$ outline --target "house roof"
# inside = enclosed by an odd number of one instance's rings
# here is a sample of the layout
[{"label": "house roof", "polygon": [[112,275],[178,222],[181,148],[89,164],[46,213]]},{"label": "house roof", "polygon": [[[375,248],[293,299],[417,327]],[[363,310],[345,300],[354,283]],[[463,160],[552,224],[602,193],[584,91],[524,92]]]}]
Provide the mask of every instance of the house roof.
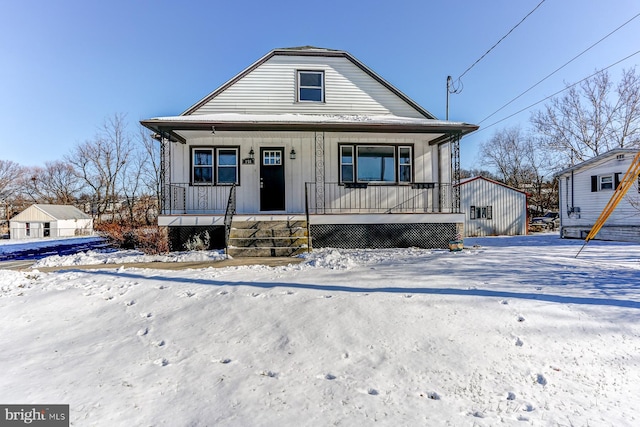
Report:
[{"label": "house roof", "polygon": [[[447,140],[451,134],[465,135],[478,129],[477,125],[459,122],[437,120],[434,116],[347,52],[310,46],[276,49],[270,52],[178,116],[159,117],[141,121],[144,126],[175,141],[186,142],[184,131],[240,131],[244,130],[261,131],[284,131],[297,130],[398,133],[412,133],[433,134],[430,143],[434,144]],[[418,112],[421,118],[413,118],[390,115],[359,115],[353,114],[331,115],[286,113],[282,114],[247,114],[241,113],[193,114],[201,107],[220,94],[275,55],[290,56],[316,56],[345,58],[378,82]]]},{"label": "house roof", "polygon": [[275,56],[305,56],[328,57],[341,57],[345,58],[396,95],[416,110],[427,119],[435,119],[435,116],[422,107],[402,92],[385,80],[371,69],[358,60],[346,51],[323,48],[311,46],[303,46],[301,47],[295,47],[274,49],[242,71],[234,77],[215,90],[182,113],[181,115],[187,115],[191,114],[239,80]]},{"label": "house roof", "polygon": [[73,206],[67,205],[34,204],[29,207],[11,219],[13,221],[18,221],[28,219],[33,216],[29,212],[39,212],[45,216],[54,220],[90,219],[92,218]]},{"label": "house roof", "polygon": [[506,188],[526,195],[526,196],[530,196],[530,194],[525,191],[512,187],[504,183],[497,181],[481,176],[476,176],[470,178],[462,179],[458,185],[460,185],[461,186],[477,180],[483,180],[487,182],[501,186]]},{"label": "house roof", "polygon": [[632,154],[635,156],[639,151],[638,149],[622,148],[617,148],[607,152],[575,165],[568,168],[562,170],[555,175],[560,176],[580,169],[587,168],[591,167],[597,164],[605,161],[611,158],[616,157],[621,154]]}]

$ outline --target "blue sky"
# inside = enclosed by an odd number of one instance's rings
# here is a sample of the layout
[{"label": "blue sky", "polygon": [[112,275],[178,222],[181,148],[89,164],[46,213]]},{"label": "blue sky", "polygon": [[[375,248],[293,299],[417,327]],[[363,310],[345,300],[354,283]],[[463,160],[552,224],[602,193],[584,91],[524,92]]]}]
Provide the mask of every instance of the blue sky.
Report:
[{"label": "blue sky", "polygon": [[[104,119],[116,113],[126,114],[132,132],[140,119],[179,114],[274,48],[310,45],[348,51],[440,119],[445,119],[447,74],[456,79],[538,4],[541,0],[460,0],[456,2],[444,0],[327,0],[320,2],[272,1],[69,0],[1,0],[0,39],[0,158],[28,166],[44,165],[46,161],[60,160],[76,144],[93,138]],[[619,26],[640,12],[637,0],[546,0],[537,10],[462,78],[463,91],[450,96],[450,119],[478,124],[484,127],[534,103],[601,68],[609,66],[640,49],[640,17],[636,19],[490,119],[480,122],[499,108]],[[513,117],[463,139],[461,150],[462,168],[480,167],[475,147],[505,126],[528,127],[530,109]],[[623,68],[630,68],[640,63],[640,53],[610,69],[615,81]]]}]

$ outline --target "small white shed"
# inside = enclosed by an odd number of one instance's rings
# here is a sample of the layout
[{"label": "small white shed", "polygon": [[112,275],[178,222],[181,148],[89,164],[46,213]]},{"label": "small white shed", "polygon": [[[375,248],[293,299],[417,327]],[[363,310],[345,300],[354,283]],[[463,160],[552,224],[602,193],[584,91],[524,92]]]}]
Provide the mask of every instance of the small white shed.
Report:
[{"label": "small white shed", "polygon": [[499,182],[478,176],[460,181],[460,209],[465,215],[464,233],[465,237],[491,236],[498,235],[525,235],[527,231],[527,193]]},{"label": "small white shed", "polygon": [[93,219],[88,215],[73,206],[64,205],[35,204],[29,207],[14,217],[10,221],[10,239],[17,239],[38,238],[49,237],[62,237],[83,236],[92,234],[93,230]]}]

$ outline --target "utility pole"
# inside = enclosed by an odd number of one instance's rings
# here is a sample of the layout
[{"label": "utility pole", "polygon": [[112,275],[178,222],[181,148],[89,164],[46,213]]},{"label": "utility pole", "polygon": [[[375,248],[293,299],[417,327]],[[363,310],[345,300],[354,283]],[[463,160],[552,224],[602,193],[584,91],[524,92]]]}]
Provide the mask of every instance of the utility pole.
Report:
[{"label": "utility pole", "polygon": [[446,119],[448,122],[449,118],[449,97],[452,78],[451,76],[447,76],[446,89]]}]

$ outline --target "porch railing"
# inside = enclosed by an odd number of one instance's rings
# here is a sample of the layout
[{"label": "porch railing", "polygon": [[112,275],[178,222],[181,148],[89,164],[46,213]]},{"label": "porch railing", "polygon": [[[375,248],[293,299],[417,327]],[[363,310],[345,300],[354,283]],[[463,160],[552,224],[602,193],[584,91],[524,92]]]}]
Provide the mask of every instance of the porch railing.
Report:
[{"label": "porch railing", "polygon": [[234,183],[230,189],[228,201],[225,213],[224,221],[225,231],[225,254],[228,254],[229,239],[230,235],[232,220],[233,222],[233,217],[236,212],[236,186]]},{"label": "porch railing", "polygon": [[230,194],[234,186],[230,185],[221,186],[209,185],[194,185],[187,183],[173,183],[164,186],[162,214],[166,215],[179,214],[225,214]]},{"label": "porch railing", "polygon": [[305,190],[309,213],[314,214],[379,213],[450,213],[454,212],[451,184],[431,183],[415,183],[404,185],[381,185],[362,183],[328,183],[320,184],[312,182],[307,182]]}]

